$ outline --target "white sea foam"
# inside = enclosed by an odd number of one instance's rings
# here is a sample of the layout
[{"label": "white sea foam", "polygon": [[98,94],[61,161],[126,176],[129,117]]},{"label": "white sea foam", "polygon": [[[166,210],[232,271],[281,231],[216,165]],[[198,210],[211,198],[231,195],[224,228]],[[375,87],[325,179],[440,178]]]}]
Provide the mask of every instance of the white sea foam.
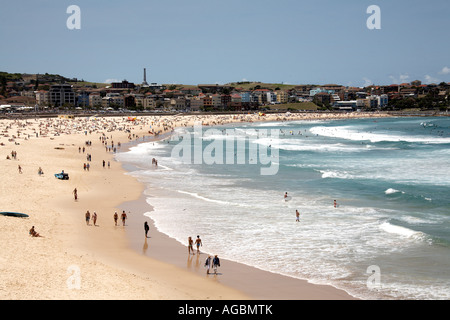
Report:
[{"label": "white sea foam", "polygon": [[310,142],[299,139],[285,139],[273,138],[270,137],[266,138],[260,138],[251,142],[269,147],[283,150],[292,151],[300,151],[323,152],[355,152],[366,151],[370,149],[370,146],[348,146],[341,143],[337,143],[333,144]]},{"label": "white sea foam", "polygon": [[320,173],[322,173],[322,178],[326,179],[327,178],[349,179],[354,179],[355,177],[355,176],[345,171],[327,170],[319,170]]},{"label": "white sea foam", "polygon": [[400,193],[404,194],[406,192],[400,191],[392,188],[388,188],[390,189],[385,190],[385,194],[389,195],[390,194]]},{"label": "white sea foam", "polygon": [[380,225],[380,229],[381,229],[386,232],[393,234],[395,234],[403,238],[405,238],[413,240],[425,240],[427,236],[423,233],[418,231],[412,230],[408,228],[391,224],[389,222],[385,222],[381,224]]},{"label": "white sea foam", "polygon": [[358,131],[352,128],[347,126],[335,127],[330,127],[318,126],[310,129],[310,133],[317,135],[351,140],[358,141],[371,141],[372,143],[381,142],[398,142],[402,141],[407,142],[413,142],[429,144],[445,144],[450,143],[450,138],[439,137],[417,136],[412,136],[390,133],[383,134],[379,133],[374,133],[362,131]]}]

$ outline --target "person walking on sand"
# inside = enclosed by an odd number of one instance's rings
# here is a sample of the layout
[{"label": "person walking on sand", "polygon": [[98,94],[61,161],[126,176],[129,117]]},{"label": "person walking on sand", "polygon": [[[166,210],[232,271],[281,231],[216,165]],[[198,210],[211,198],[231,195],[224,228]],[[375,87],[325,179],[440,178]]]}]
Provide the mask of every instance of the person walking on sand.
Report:
[{"label": "person walking on sand", "polygon": [[117,226],[118,217],[117,210],[114,214],[115,227],[116,226]]},{"label": "person walking on sand", "polygon": [[76,202],[77,200],[77,189],[76,187],[73,191],[74,199]]},{"label": "person walking on sand", "polygon": [[192,237],[188,237],[188,254],[190,254],[192,250],[192,254],[194,254],[193,247],[193,242]]},{"label": "person walking on sand", "polygon": [[122,223],[124,227],[125,225],[125,221],[127,218],[127,216],[124,210],[123,211],[121,215]]},{"label": "person walking on sand", "polygon": [[197,235],[197,238],[195,242],[196,244],[197,250],[197,254],[201,253],[200,252],[199,248],[200,248],[201,245],[202,247],[202,242],[199,235]]},{"label": "person walking on sand", "polygon": [[147,221],[145,221],[144,225],[145,235],[147,239],[148,237],[149,226]]},{"label": "person walking on sand", "polygon": [[21,166],[19,164],[18,167],[18,171],[21,175],[23,173],[22,170]]},{"label": "person walking on sand", "polygon": [[93,214],[92,219],[93,217],[93,222],[94,226],[96,226],[97,216],[96,212],[94,210]]},{"label": "person walking on sand", "polygon": [[218,255],[215,255],[214,259],[213,257],[213,261],[214,273],[217,274],[217,268],[220,267],[220,258],[219,260]]},{"label": "person walking on sand", "polygon": [[210,256],[208,256],[205,261],[205,265],[204,265],[206,269],[206,274],[209,274],[209,271],[212,263],[211,259],[212,261],[212,257]]},{"label": "person walking on sand", "polygon": [[90,217],[90,213],[88,209],[85,215],[86,225],[89,225]]}]

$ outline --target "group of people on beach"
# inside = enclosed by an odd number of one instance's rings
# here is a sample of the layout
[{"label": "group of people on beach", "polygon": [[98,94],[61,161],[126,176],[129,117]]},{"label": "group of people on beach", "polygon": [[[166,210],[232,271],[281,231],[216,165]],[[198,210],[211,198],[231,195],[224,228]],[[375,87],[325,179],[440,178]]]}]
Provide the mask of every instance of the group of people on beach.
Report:
[{"label": "group of people on beach", "polygon": [[[204,267],[206,268],[206,274],[210,274],[210,269],[212,268],[214,269],[214,273],[217,274],[217,268],[220,267],[220,260],[218,256],[219,255],[215,255],[213,259],[211,255],[208,255],[208,256],[205,261]],[[193,244],[194,246],[194,241],[190,235],[188,238],[188,253],[190,256],[191,252],[194,256],[194,251]],[[200,254],[200,246],[202,246],[202,241],[199,235],[197,235],[197,237],[195,241],[196,248],[197,250],[197,254]]]},{"label": "group of people on beach", "polygon": [[[121,215],[122,226],[125,226],[125,222],[128,217],[127,216],[127,215],[123,209],[123,211]],[[115,226],[119,225],[117,224],[118,218],[119,217],[117,212],[116,210],[113,216],[115,224]]]},{"label": "group of people on beach", "polygon": [[[85,212],[85,217],[86,225],[88,225],[89,227],[90,223],[91,215],[89,210],[87,210],[86,214]],[[96,226],[97,218],[98,217],[95,211],[94,211],[92,215],[93,225]]]},{"label": "group of people on beach", "polygon": [[[92,217],[93,225],[96,226],[97,226],[97,213],[94,211],[92,215],[91,214],[89,210],[86,211],[85,216],[86,225],[90,225],[90,221]],[[125,222],[128,217],[124,210],[120,216],[122,222],[122,226],[125,226]],[[115,226],[118,226],[118,222],[119,216],[117,212],[116,210],[113,216]],[[148,231],[149,230],[146,230],[146,236]],[[76,188],[74,191],[76,192]]]}]

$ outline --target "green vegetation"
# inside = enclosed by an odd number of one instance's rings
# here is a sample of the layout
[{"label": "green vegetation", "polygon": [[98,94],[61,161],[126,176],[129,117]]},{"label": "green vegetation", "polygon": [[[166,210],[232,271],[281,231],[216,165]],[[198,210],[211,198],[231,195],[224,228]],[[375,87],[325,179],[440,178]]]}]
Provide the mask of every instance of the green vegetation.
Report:
[{"label": "green vegetation", "polygon": [[237,88],[241,88],[245,90],[267,89],[275,91],[276,90],[290,90],[298,86],[299,85],[287,84],[279,84],[275,83],[273,84],[269,83],[253,82],[235,82],[231,83],[226,84],[228,85]]},{"label": "green vegetation", "polygon": [[437,91],[432,91],[425,96],[418,98],[414,98],[394,99],[389,101],[389,109],[396,110],[410,110],[408,109],[424,110],[422,111],[429,110],[438,109],[444,111],[450,108],[450,95],[439,95]]}]

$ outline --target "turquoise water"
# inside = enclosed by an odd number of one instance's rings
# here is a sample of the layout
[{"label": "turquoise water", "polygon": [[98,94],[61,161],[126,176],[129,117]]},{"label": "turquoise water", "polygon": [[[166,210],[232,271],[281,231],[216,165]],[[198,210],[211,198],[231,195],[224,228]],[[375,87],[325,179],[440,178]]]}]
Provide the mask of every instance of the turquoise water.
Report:
[{"label": "turquoise water", "polygon": [[[201,131],[185,128],[177,130],[171,140],[141,144],[117,156],[118,160],[137,165],[140,169],[130,173],[147,184],[148,201],[155,210],[146,214],[154,220],[158,229],[185,244],[188,236],[201,235],[205,251],[266,270],[340,288],[357,297],[368,299],[450,299],[450,117],[430,118],[390,118],[238,124],[217,129],[205,128]],[[198,147],[205,154],[216,159],[222,158],[225,164],[211,164],[206,156],[196,165],[193,146],[191,161],[183,161],[173,148],[180,148],[181,143]],[[262,162],[255,150],[273,155],[270,164],[278,169],[274,175],[261,175]],[[300,222],[295,222],[295,209],[300,211]],[[293,199],[287,202],[282,199],[285,192]],[[152,158],[158,159],[158,167],[152,166]]]}]

